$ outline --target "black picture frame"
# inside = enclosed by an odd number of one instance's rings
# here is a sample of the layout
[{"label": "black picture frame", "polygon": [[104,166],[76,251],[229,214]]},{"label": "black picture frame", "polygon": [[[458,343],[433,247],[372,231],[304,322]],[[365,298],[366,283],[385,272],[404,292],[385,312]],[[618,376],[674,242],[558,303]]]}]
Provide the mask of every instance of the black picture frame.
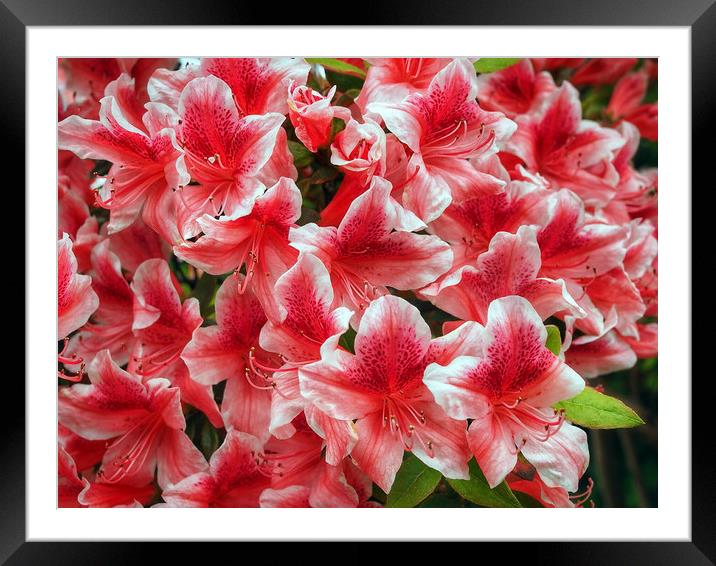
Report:
[{"label": "black picture frame", "polygon": [[[27,26],[106,25],[219,25],[310,24],[465,25],[688,26],[692,35],[692,143],[693,185],[712,192],[713,181],[705,177],[712,161],[713,134],[707,139],[714,122],[716,39],[716,5],[713,0],[509,0],[494,1],[444,0],[438,3],[428,0],[365,2],[357,9],[344,8],[345,17],[336,2],[324,7],[315,1],[289,9],[280,9],[279,4],[175,0],[169,3],[156,0],[0,0],[0,50],[4,79],[0,93],[3,136],[7,145],[3,155],[6,172],[6,191],[19,199],[24,185],[24,170],[19,164],[33,165],[31,152],[25,153],[25,39]],[[692,381],[692,542],[670,542],[490,543],[503,548],[510,560],[555,564],[662,564],[703,565],[716,563],[716,468],[710,458],[713,452],[712,421],[713,378],[709,372]],[[24,381],[7,371],[5,377],[5,408],[19,408],[13,415],[3,411],[2,470],[0,493],[0,560],[8,564],[100,564],[146,562],[157,546],[144,543],[25,543],[25,446]],[[697,353],[709,332],[698,334],[692,326],[692,350]],[[188,557],[185,546],[163,549],[163,560],[168,562],[176,552]],[[708,283],[693,277],[692,297]],[[17,280],[13,285],[13,298],[23,287]],[[212,559],[229,547],[209,551]],[[691,376],[666,376],[686,382]],[[26,212],[22,199],[16,207]],[[713,251],[706,251],[705,258],[713,257]],[[685,194],[689,187],[679,187]]]}]

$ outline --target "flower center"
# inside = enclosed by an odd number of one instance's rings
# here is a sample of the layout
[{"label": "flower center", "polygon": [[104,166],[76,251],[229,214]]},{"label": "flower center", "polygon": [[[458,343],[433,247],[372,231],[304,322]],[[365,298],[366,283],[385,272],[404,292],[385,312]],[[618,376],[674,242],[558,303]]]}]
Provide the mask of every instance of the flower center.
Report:
[{"label": "flower center", "polygon": [[389,427],[392,434],[398,434],[407,451],[412,451],[416,441],[422,446],[430,457],[434,457],[433,442],[427,436],[425,428],[427,421],[423,410],[415,408],[409,400],[399,395],[385,396],[383,404],[382,424],[383,428]]},{"label": "flower center", "polygon": [[159,434],[164,430],[161,411],[157,410],[148,416],[133,427],[115,443],[127,443],[131,436],[136,434],[136,438],[133,443],[129,445],[124,455],[115,459],[107,465],[103,464],[97,475],[105,483],[117,483],[138,470],[145,462],[152,452]]},{"label": "flower center", "polygon": [[[377,289],[367,281],[358,277],[342,268],[335,263],[333,267],[333,272],[342,285],[344,290],[350,301],[362,311],[375,299],[380,295]],[[363,251],[351,252],[353,254],[359,254]]]},{"label": "flower center", "polygon": [[526,442],[528,437],[543,442],[555,435],[560,429],[565,420],[564,410],[546,409],[538,409],[519,398],[512,403],[502,403],[496,407],[499,414],[514,423],[520,431],[525,434],[521,443],[517,442],[514,437],[516,450],[519,451]]},{"label": "flower center", "polygon": [[260,254],[260,250],[266,226],[265,222],[261,222],[256,230],[253,231],[250,241],[248,243],[234,272],[234,276],[238,278],[239,271],[244,264],[246,268],[246,274],[243,282],[238,287],[239,295],[245,292],[253,277],[257,266],[260,270],[259,262],[261,258]]}]

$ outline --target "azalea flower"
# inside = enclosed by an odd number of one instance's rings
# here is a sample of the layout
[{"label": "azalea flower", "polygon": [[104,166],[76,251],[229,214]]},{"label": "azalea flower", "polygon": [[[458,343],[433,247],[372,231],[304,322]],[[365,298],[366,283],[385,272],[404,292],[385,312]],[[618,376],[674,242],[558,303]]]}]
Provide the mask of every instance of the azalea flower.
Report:
[{"label": "azalea flower", "polygon": [[485,110],[502,112],[509,118],[513,118],[519,115],[538,111],[548,97],[556,88],[551,73],[544,71],[536,73],[532,63],[527,59],[523,59],[517,63],[497,72],[482,74],[477,77],[478,90],[477,95],[480,104]]},{"label": "azalea flower", "polygon": [[108,349],[115,360],[121,364],[126,364],[133,349],[134,337],[132,328],[134,295],[122,272],[122,268],[117,255],[110,251],[110,240],[106,239],[92,249],[91,265],[92,289],[100,301],[93,322],[84,326],[73,340],[73,346],[82,357],[91,358],[101,350]]},{"label": "azalea flower", "polygon": [[521,116],[516,119],[517,131],[504,145],[504,152],[513,154],[520,159],[528,171],[539,174],[556,187],[569,187],[590,206],[604,206],[614,197],[619,177],[613,165],[614,152],[624,145],[624,140],[616,131],[582,119],[582,111],[578,91],[566,81],[549,98],[540,112]]},{"label": "azalea flower", "polygon": [[606,111],[614,120],[625,120],[635,125],[639,130],[642,137],[654,141],[658,140],[658,103],[642,103],[646,94],[649,77],[645,71],[639,71],[625,75],[616,84],[608,105]]},{"label": "azalea flower", "polygon": [[[558,486],[553,487],[546,484],[532,466],[518,462],[517,466],[506,480],[511,490],[523,493],[528,495],[545,507],[560,508],[568,508],[583,507],[592,495],[594,483],[590,478],[584,491],[580,493],[570,494],[565,488]],[[592,500],[591,507],[595,506]]]},{"label": "azalea flower", "polygon": [[58,371],[58,377],[72,381],[78,381],[82,379],[84,368],[84,361],[82,357],[67,352],[68,342],[68,335],[85,324],[98,307],[99,301],[97,294],[91,289],[91,277],[77,273],[77,261],[73,253],[73,245],[68,235],[64,234],[62,239],[57,241],[58,264],[58,339],[64,339],[64,346],[58,356],[58,363],[71,367],[73,371],[78,366],[78,370],[74,373],[68,373],[64,371]]},{"label": "azalea flower", "polygon": [[327,145],[330,140],[332,123],[333,119],[340,119],[348,123],[351,115],[349,109],[339,106],[332,106],[331,102],[335,94],[336,89],[334,85],[325,96],[306,86],[301,86],[291,83],[288,90],[288,97],[289,117],[295,129],[296,135],[309,151],[316,152],[318,148]]},{"label": "azalea flower", "polygon": [[167,71],[175,65],[177,59],[165,58],[60,58],[58,66],[61,100],[66,107],[74,109],[84,118],[97,119],[100,99],[107,94],[107,87],[120,76],[124,75],[137,86],[133,88],[139,107],[148,101],[147,84],[150,76],[155,70],[162,69]]},{"label": "azalea flower", "polygon": [[102,460],[97,481],[106,484],[120,484],[139,487],[145,486],[153,480],[156,470],[158,484],[163,487],[207,466],[201,454],[184,432],[185,423],[179,399],[179,389],[171,387],[166,379],[156,378],[143,383],[141,379],[119,368],[111,358],[108,351],[104,350],[97,355],[88,367],[90,384],[79,384],[60,389],[59,406],[59,422],[75,433],[89,440],[111,440]]},{"label": "azalea flower", "polygon": [[538,276],[541,266],[541,255],[537,240],[537,232],[534,227],[522,225],[514,235],[506,232],[499,232],[493,237],[488,250],[478,256],[476,265],[464,265],[441,280],[421,290],[420,295],[426,297],[443,310],[464,320],[473,320],[486,324],[488,309],[493,300],[511,295],[519,295],[529,300],[542,319],[563,311],[568,311],[576,317],[585,316],[583,311],[568,292],[564,281],[560,279],[555,280]]},{"label": "azalea flower", "polygon": [[162,496],[168,507],[258,507],[258,500],[263,490],[269,487],[272,470],[271,464],[263,459],[261,444],[254,436],[234,430],[228,432],[222,445],[212,454],[208,467],[185,477],[164,489]]},{"label": "azalea flower", "polygon": [[[280,176],[296,177],[295,169],[290,161],[284,164],[280,154],[288,152],[284,134],[280,134],[284,116],[277,112],[244,115],[240,113],[229,85],[215,76],[195,78],[186,85],[179,100],[177,124],[178,137],[186,151],[188,164],[192,177],[199,185],[183,186],[181,193],[185,216],[179,222],[186,227],[185,233],[188,237],[198,232],[190,222],[204,214],[215,216],[224,215],[231,220],[249,213],[254,200],[265,191],[265,183],[274,184]],[[279,165],[280,171],[276,176],[269,162],[277,158],[284,166]]]},{"label": "azalea flower", "polygon": [[586,433],[565,421],[564,415],[551,408],[556,402],[574,397],[584,388],[584,380],[545,346],[547,333],[540,317],[527,300],[521,297],[511,296],[493,301],[488,310],[488,321],[478,339],[481,352],[475,356],[459,356],[447,364],[432,363],[425,371],[424,383],[447,414],[454,419],[473,419],[466,434],[469,445],[491,488],[497,486],[515,466],[520,452],[534,467],[549,487],[560,486],[571,492],[577,491],[579,479],[586,469],[589,460]]},{"label": "azalea flower", "polygon": [[323,440],[305,425],[298,425],[298,431],[289,440],[270,440],[264,451],[265,456],[274,466],[270,488],[263,491],[260,497],[260,507],[317,507],[324,508],[347,507],[372,507],[376,505],[368,501],[372,494],[371,480],[348,459],[342,460],[335,465],[328,464],[322,456]]},{"label": "azalea flower", "polygon": [[99,303],[97,295],[91,288],[91,277],[77,273],[77,262],[72,250],[72,242],[66,234],[57,242],[58,262],[58,337],[62,339],[83,325],[97,308]]},{"label": "azalea flower", "polygon": [[569,347],[565,352],[565,362],[584,378],[593,378],[597,376],[631,368],[636,363],[637,357],[629,343],[613,329],[595,340],[588,335],[574,339]]},{"label": "azalea flower", "polygon": [[206,214],[197,221],[204,234],[194,242],[185,242],[175,248],[174,252],[178,257],[203,270],[213,274],[224,274],[245,267],[246,276],[241,287],[241,293],[251,286],[262,305],[273,318],[277,312],[276,300],[273,290],[277,280],[296,260],[298,253],[289,243],[289,232],[300,215],[302,195],[291,179],[284,177],[256,199],[251,208],[232,220],[217,220]]},{"label": "azalea flower", "polygon": [[244,276],[228,277],[218,290],[215,301],[216,326],[195,327],[191,339],[181,354],[193,381],[207,387],[227,380],[220,412],[227,429],[234,429],[251,434],[264,442],[268,439],[271,405],[272,382],[266,379],[256,368],[260,366],[275,364],[274,357],[260,349],[258,342],[259,333],[267,317],[251,288],[242,293],[238,290]]},{"label": "azalea flower", "polygon": [[368,306],[373,299],[386,293],[386,285],[398,289],[415,289],[433,281],[450,267],[452,253],[447,245],[435,236],[415,234],[410,231],[424,227],[416,217],[402,208],[391,196],[391,184],[384,179],[374,176],[371,188],[354,200],[338,228],[309,224],[290,230],[290,241],[298,250],[315,255],[322,260],[330,272],[335,306],[345,306],[360,315]]},{"label": "azalea flower", "polygon": [[607,84],[615,81],[621,77],[635,65],[637,61],[635,58],[594,58],[588,60],[582,65],[576,69],[570,80],[575,85],[582,85],[586,84],[595,85]]},{"label": "azalea flower", "polygon": [[367,60],[370,64],[364,84],[360,94],[356,102],[363,111],[371,102],[394,103],[399,103],[409,95],[414,93],[425,92],[434,76],[449,63],[449,59],[437,58],[372,58]]},{"label": "azalea flower", "polygon": [[[302,366],[299,371],[301,393],[320,409],[336,419],[356,419],[358,440],[350,455],[365,473],[387,493],[390,489],[401,463],[404,450],[409,450],[428,465],[438,470],[447,477],[468,479],[467,464],[469,457],[465,442],[464,423],[450,418],[436,405],[422,381],[423,371],[435,359],[445,357],[440,341],[432,349],[430,330],[415,307],[398,297],[384,296],[372,301],[361,320],[355,340],[355,356],[329,342],[321,348],[321,361]],[[464,338],[459,331],[447,341]]]},{"label": "azalea flower", "polygon": [[173,123],[167,119],[168,107],[150,102],[142,119],[145,129],[140,129],[129,122],[123,113],[117,100],[111,95],[100,100],[99,121],[90,120],[74,115],[63,120],[58,127],[60,149],[70,150],[83,159],[103,159],[114,163],[97,202],[110,210],[109,233],[125,229],[142,213],[144,221],[171,243],[179,238],[172,211],[176,204],[174,191],[190,181],[184,160],[184,153],[177,140]]},{"label": "azalea flower", "polygon": [[499,232],[515,233],[523,225],[533,225],[540,226],[546,223],[548,215],[549,192],[542,186],[534,183],[522,181],[513,181],[505,185],[504,191],[494,195],[466,194],[461,198],[454,200],[441,217],[430,224],[431,231],[450,244],[454,254],[453,270],[473,261],[488,249],[493,237]]},{"label": "azalea flower", "polygon": [[456,59],[434,76],[426,92],[412,94],[399,103],[372,103],[367,110],[379,114],[385,122],[388,129],[414,152],[408,167],[414,177],[405,188],[403,204],[426,222],[434,221],[451,202],[451,184],[460,184],[479,188],[484,187],[474,169],[464,160],[494,150],[514,132],[515,124],[501,113],[486,112],[477,104],[477,77],[472,63],[467,59]]},{"label": "azalea flower", "polygon": [[396,181],[391,192],[396,197],[396,191],[406,182],[405,173],[407,161],[403,147],[393,135],[386,136],[382,128],[369,117],[362,123],[352,120],[347,123],[345,128],[336,135],[331,146],[331,163],[337,166],[344,174],[341,184],[329,203],[320,213],[320,226],[338,226],[352,203],[356,198],[367,190],[374,175],[381,176],[392,182]]},{"label": "azalea flower", "polygon": [[132,331],[135,338],[129,366],[130,370],[146,379],[154,377],[164,377],[180,390],[182,401],[189,403],[206,414],[215,426],[221,426],[222,422],[210,384],[200,385],[189,379],[189,375],[180,356],[192,337],[192,333],[202,322],[197,298],[190,298],[182,303],[176,283],[166,261],[158,259],[150,259],[141,264],[135,273],[131,285],[133,293],[133,310]]},{"label": "azalea flower", "polygon": [[272,382],[275,386],[271,402],[271,420],[268,431],[277,436],[292,432],[291,422],[304,411],[306,420],[313,430],[327,440],[326,461],[335,466],[350,453],[357,437],[349,421],[337,421],[316,408],[300,394],[298,371],[301,366],[321,359],[321,347],[328,342],[335,344],[348,328],[353,312],[343,307],[331,308],[334,298],[328,270],[318,258],[309,254],[302,254],[294,266],[279,279],[274,289],[278,296],[280,317],[277,321],[267,321],[260,331],[259,342],[264,350],[278,354],[283,362],[279,368],[259,368],[260,372],[274,372]]},{"label": "azalea flower", "polygon": [[229,85],[234,99],[241,115],[259,115],[276,112],[284,115],[289,111],[285,94],[288,86],[292,83],[300,86],[305,84],[310,67],[303,59],[287,57],[276,58],[204,58],[201,65],[202,71],[217,77]]}]

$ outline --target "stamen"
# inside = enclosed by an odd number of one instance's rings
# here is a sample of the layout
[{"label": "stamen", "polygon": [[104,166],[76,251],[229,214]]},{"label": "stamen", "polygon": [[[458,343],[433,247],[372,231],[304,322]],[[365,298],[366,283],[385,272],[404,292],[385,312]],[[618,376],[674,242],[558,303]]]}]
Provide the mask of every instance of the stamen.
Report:
[{"label": "stamen", "polygon": [[[245,377],[250,385],[254,388],[258,390],[273,390],[276,386],[275,382],[269,380],[265,375],[255,372],[250,371],[248,368],[245,368]],[[264,386],[258,385],[253,381],[251,377],[252,373],[263,378],[270,385]]]},{"label": "stamen", "polygon": [[[150,449],[157,434],[161,429],[163,421],[161,417],[161,412],[157,412],[150,415],[149,420],[144,420],[139,423],[122,436],[117,442],[121,442],[140,427],[145,428],[137,442],[133,445],[125,456],[111,462],[112,467],[108,475],[104,465],[100,471],[103,482],[108,483],[116,483],[122,480],[135,469],[142,466],[151,451]],[[147,426],[150,421],[151,425]]]},{"label": "stamen", "polygon": [[[572,500],[575,507],[581,507],[591,496],[593,491],[594,483],[591,477],[587,479],[588,483],[584,492],[574,494],[569,496],[569,499]],[[594,506],[594,502],[592,500],[591,505]]]},{"label": "stamen", "polygon": [[416,166],[413,172],[401,183],[393,186],[392,191],[402,188],[412,181],[417,175],[420,169],[420,166]]},{"label": "stamen", "polygon": [[424,430],[420,430],[426,425],[426,419],[423,410],[417,410],[408,400],[393,395],[384,398],[382,419],[383,417],[383,428],[389,426],[390,432],[398,434],[406,450],[412,451],[416,440],[423,448],[430,458],[434,457],[433,441],[424,437]]}]

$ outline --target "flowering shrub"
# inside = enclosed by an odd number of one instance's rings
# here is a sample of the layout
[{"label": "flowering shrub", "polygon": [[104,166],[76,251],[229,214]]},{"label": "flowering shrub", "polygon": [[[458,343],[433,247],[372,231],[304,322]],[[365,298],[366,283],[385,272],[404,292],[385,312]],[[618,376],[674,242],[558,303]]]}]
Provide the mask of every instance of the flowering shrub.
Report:
[{"label": "flowering shrub", "polygon": [[614,429],[644,424],[630,407],[587,382],[657,355],[657,171],[634,168],[640,138],[657,139],[657,108],[650,91],[656,77],[656,62],[632,59],[274,59],[69,59],[60,61],[58,284],[59,506],[358,507],[438,505],[444,493],[478,506],[583,506],[590,496],[588,429]]}]

